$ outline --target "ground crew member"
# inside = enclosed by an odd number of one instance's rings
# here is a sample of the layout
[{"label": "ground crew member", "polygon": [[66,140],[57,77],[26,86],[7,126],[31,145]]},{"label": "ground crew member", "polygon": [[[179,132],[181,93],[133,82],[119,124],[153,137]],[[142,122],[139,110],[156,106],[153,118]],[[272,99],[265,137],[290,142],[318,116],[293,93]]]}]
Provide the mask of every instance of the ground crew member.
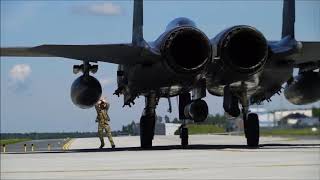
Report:
[{"label": "ground crew member", "polygon": [[107,113],[108,109],[109,109],[110,105],[106,100],[105,98],[101,98],[96,104],[95,106],[97,113],[97,114],[96,122],[98,122],[98,135],[101,142],[101,146],[99,147],[100,149],[104,147],[105,143],[104,144],[103,132],[105,129],[108,138],[113,149],[114,147],[115,149],[115,144],[114,144],[109,123],[110,119]]}]

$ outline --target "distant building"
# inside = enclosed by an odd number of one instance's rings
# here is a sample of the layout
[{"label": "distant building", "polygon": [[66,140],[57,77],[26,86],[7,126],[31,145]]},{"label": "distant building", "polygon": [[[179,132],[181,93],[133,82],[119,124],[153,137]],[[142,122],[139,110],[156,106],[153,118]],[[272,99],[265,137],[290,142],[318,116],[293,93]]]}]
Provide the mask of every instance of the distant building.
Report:
[{"label": "distant building", "polygon": [[174,132],[178,129],[180,129],[178,128],[182,125],[181,124],[175,123],[165,123],[165,135],[174,135]]},{"label": "distant building", "polygon": [[253,108],[249,110],[253,113],[257,113],[259,117],[259,121],[260,127],[273,127],[277,126],[277,123],[275,121],[275,117],[273,113],[272,112],[268,112],[266,109],[262,108]]},{"label": "distant building", "polygon": [[[289,110],[285,110],[267,111],[266,109],[262,108],[252,108],[251,107],[250,112],[255,113],[257,113],[259,117],[259,123],[260,127],[275,127],[281,125],[281,120],[282,122],[284,118],[288,117],[285,121],[286,124],[297,125],[301,124],[301,126],[314,126],[319,125],[319,119],[317,118],[312,118],[312,109],[303,109]],[[234,118],[228,118],[230,123],[230,129],[237,130],[243,130],[243,121],[241,115],[240,117]],[[302,116],[298,118],[290,118],[293,114],[298,114]]]},{"label": "distant building", "polygon": [[274,119],[278,121],[279,121],[285,117],[291,114],[300,114],[310,117],[312,117],[312,109],[297,109],[295,110],[277,110],[272,112],[274,115]]},{"label": "distant building", "polygon": [[320,124],[319,118],[317,118],[309,117],[303,114],[296,113],[294,114],[290,114],[279,121],[279,125],[281,126],[296,127],[310,127],[319,126]]},{"label": "distant building", "polygon": [[312,118],[308,117],[306,118],[302,118],[296,123],[300,126],[305,127],[320,126],[320,122],[319,118]]},{"label": "distant building", "polygon": [[[290,115],[295,114],[299,114],[304,116],[302,117],[312,117],[312,109],[304,109],[286,110],[277,110],[268,112],[266,109],[260,108],[254,108],[256,109],[251,109],[251,112],[254,112],[258,114],[259,116],[260,126],[263,127],[273,127],[278,126],[280,121],[284,118]],[[290,120],[290,123],[294,124],[297,123],[297,119],[293,120]]]}]

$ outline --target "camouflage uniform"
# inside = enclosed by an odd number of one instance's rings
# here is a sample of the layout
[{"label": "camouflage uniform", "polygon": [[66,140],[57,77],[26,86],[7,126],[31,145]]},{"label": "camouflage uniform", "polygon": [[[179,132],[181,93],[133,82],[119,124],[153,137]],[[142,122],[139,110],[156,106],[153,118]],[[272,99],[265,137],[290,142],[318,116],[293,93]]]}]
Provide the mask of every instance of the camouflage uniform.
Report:
[{"label": "camouflage uniform", "polygon": [[110,106],[110,104],[106,102],[104,102],[100,100],[95,106],[97,113],[96,123],[97,121],[98,123],[98,135],[101,142],[101,144],[100,148],[101,148],[105,145],[104,142],[103,134],[103,130],[105,130],[108,138],[113,149],[115,146],[113,140],[109,123],[110,119],[107,113],[108,110]]}]

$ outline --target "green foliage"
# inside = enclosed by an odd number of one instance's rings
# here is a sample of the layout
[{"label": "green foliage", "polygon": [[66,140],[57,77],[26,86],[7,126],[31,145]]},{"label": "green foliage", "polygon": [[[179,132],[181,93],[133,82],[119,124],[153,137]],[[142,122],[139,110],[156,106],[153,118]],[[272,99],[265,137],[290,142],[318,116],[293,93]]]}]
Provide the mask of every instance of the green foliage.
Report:
[{"label": "green foliage", "polygon": [[166,114],[164,118],[165,119],[165,123],[170,123],[170,119]]},{"label": "green foliage", "polygon": [[162,123],[163,119],[161,116],[156,116],[156,121],[160,123]]},{"label": "green foliage", "polygon": [[135,135],[135,131],[134,130],[136,126],[135,122],[133,120],[131,123],[125,126],[122,126],[122,133],[131,135]]},{"label": "green foliage", "polygon": [[7,145],[10,144],[14,144],[20,142],[28,141],[32,139],[28,139],[24,138],[26,139],[0,139],[0,143],[2,147],[3,144]]},{"label": "green foliage", "polygon": [[[190,135],[195,134],[208,134],[219,133],[223,133],[226,131],[223,128],[215,126],[216,125],[204,124],[188,124],[187,127],[188,127],[188,131]],[[175,133],[175,135],[179,135],[179,128]]]},{"label": "green foliage", "polygon": [[266,136],[272,136],[270,135],[279,136],[287,136],[291,135],[302,136],[309,136],[320,135],[320,131],[319,127],[318,130],[314,132],[310,129],[312,128],[304,128],[300,129],[292,128],[288,128],[284,129],[261,129],[261,130],[260,134]]},{"label": "green foliage", "polygon": [[223,133],[225,132],[224,128],[219,127],[215,125],[203,124],[191,124],[187,125],[189,132],[189,134],[204,134],[219,133]]},{"label": "green foliage", "polygon": [[[71,132],[53,133],[38,133],[34,132],[32,133],[1,133],[1,139],[25,139],[23,138],[30,139],[54,139],[71,138],[76,138],[93,137],[97,137],[97,132]],[[112,132],[113,135],[117,135],[117,132]]]},{"label": "green foliage", "polygon": [[320,118],[320,108],[314,108],[316,107],[312,108],[312,116],[315,117],[316,117]]},{"label": "green foliage", "polygon": [[173,123],[182,123],[182,121],[177,118],[174,118],[172,122]]},{"label": "green foliage", "polygon": [[218,114],[214,115],[211,115],[210,113],[204,123],[205,124],[212,124],[222,128],[226,128],[227,124],[227,121],[225,116],[223,115]]}]

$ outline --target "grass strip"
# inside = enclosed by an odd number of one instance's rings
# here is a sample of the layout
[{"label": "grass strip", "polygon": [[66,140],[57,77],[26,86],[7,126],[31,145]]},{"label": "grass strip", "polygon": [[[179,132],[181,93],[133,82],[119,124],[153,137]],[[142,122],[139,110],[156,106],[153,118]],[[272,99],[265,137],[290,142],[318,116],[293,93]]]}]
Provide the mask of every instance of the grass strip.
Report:
[{"label": "grass strip", "polygon": [[32,139],[23,138],[21,139],[0,139],[0,141],[1,147],[4,143],[6,145],[10,144],[14,144],[17,143],[31,140]]}]

